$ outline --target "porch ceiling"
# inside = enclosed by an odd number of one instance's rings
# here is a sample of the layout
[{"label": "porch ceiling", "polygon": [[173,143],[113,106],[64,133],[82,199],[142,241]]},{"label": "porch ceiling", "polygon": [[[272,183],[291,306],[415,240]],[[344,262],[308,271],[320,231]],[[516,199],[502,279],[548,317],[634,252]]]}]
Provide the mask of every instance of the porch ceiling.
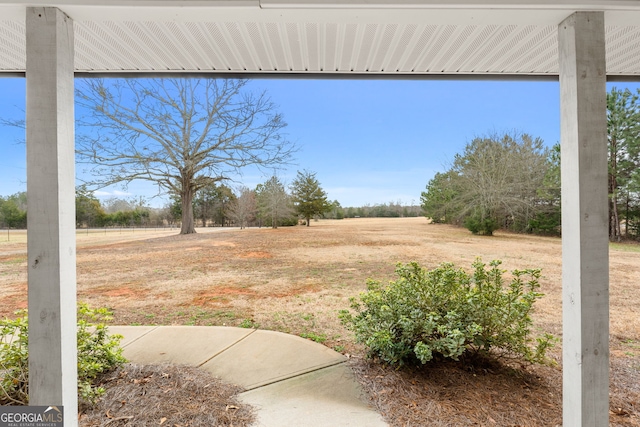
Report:
[{"label": "porch ceiling", "polygon": [[555,76],[558,72],[557,25],[576,10],[605,10],[607,73],[610,77],[640,77],[640,0],[604,1],[544,1],[533,2],[496,0],[492,1],[374,0],[323,1],[319,0],[212,0],[206,1],[148,0],[71,0],[52,2],[0,1],[0,72],[21,73],[25,71],[25,11],[27,5],[56,6],[74,19],[76,72],[99,73],[270,73],[422,76],[507,75]]}]

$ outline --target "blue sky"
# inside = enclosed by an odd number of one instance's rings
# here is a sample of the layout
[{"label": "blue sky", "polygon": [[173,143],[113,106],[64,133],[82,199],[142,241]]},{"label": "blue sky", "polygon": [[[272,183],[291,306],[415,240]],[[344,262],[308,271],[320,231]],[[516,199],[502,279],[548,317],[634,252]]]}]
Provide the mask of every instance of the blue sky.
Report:
[{"label": "blue sky", "polygon": [[[286,134],[301,147],[293,165],[277,173],[284,182],[291,182],[298,170],[306,169],[314,172],[331,200],[337,200],[344,206],[397,202],[419,204],[420,194],[436,172],[445,170],[455,154],[461,152],[466,144],[475,137],[491,133],[516,131],[542,138],[549,147],[560,140],[559,86],[558,82],[405,80],[318,80],[267,79],[251,81],[250,86],[258,91],[266,90],[288,123]],[[24,137],[22,130],[4,127],[0,131],[0,196],[26,190],[25,146],[16,142]],[[7,118],[18,118],[23,115],[25,90],[23,78],[0,78],[0,116]],[[111,188],[99,193],[100,197],[150,197],[158,192],[148,183],[131,184],[127,189]],[[247,170],[237,181],[252,188],[269,178],[257,170]],[[617,83],[607,85],[635,90],[640,87],[639,83]],[[156,206],[164,204],[161,198],[149,201]]]}]

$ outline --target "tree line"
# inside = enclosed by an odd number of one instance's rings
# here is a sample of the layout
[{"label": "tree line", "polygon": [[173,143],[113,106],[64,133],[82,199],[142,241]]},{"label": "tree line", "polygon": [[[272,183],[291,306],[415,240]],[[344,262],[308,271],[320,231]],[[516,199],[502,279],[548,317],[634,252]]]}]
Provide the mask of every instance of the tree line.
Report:
[{"label": "tree line", "polygon": [[[77,227],[144,226],[161,223],[167,220],[161,209],[155,209],[144,205],[143,201],[137,201],[114,198],[108,199],[103,204],[91,193],[81,187],[76,190],[76,223]],[[9,196],[0,196],[0,227],[4,228],[27,229],[27,192],[19,192]]]},{"label": "tree line", "polygon": [[[322,188],[314,172],[299,171],[296,178],[288,188],[275,175],[253,189],[241,187],[235,190],[223,184],[211,182],[198,190],[192,199],[191,210],[195,219],[202,226],[238,226],[242,228],[249,226],[267,226],[275,228],[286,225],[297,225],[301,217],[308,226],[312,218],[319,217],[330,210],[333,204],[328,202],[326,193]],[[119,198],[111,198],[102,203],[92,192],[81,186],[76,189],[76,224],[78,228],[93,227],[179,225],[183,218],[182,208],[184,205],[179,196],[174,196],[169,204],[159,209],[146,206],[144,199],[136,200],[127,200]],[[12,228],[27,228],[27,197],[25,191],[6,197],[0,197],[0,226]]]},{"label": "tree line", "polygon": [[450,223],[463,225],[476,234],[491,235],[497,228],[521,232],[555,233],[560,225],[559,166],[559,145],[551,149],[545,148],[541,139],[525,134],[512,133],[503,135],[492,135],[474,138],[465,148],[463,153],[455,155],[451,168],[445,172],[436,174],[421,195],[423,213],[435,223]]},{"label": "tree line", "polygon": [[406,205],[399,201],[394,202],[385,203],[356,207],[347,207],[343,208],[338,205],[338,209],[336,212],[336,218],[389,218],[412,217],[418,217],[422,215],[420,206],[411,204],[412,205]]},{"label": "tree line", "polygon": [[[196,192],[191,203],[195,226],[206,226],[267,227],[292,226],[300,223],[309,226],[314,218],[333,219],[379,217],[416,217],[420,215],[420,206],[404,206],[399,201],[386,204],[367,205],[360,207],[342,207],[337,200],[329,201],[314,172],[298,171],[295,181],[286,186],[279,177],[273,176],[253,189],[243,186],[233,188],[221,183],[211,183]],[[81,186],[76,189],[76,228],[180,226],[182,202],[176,195],[162,208],[149,207],[145,199],[128,199],[114,197],[101,201],[90,191]],[[27,202],[26,191],[0,198],[0,228],[27,228]]]},{"label": "tree line", "polygon": [[[299,219],[303,219],[306,225],[310,225],[311,218],[319,217],[329,210],[331,206],[327,199],[327,195],[316,177],[316,172],[304,171],[297,171],[297,176],[288,188],[276,174],[252,189],[243,186],[233,189],[223,184],[211,183],[195,192],[192,206],[192,210],[197,223],[202,226],[238,226],[242,228],[253,226],[263,226],[275,228],[282,226],[298,225]],[[176,218],[182,218],[182,208],[183,204],[179,197],[175,196],[170,208]]]},{"label": "tree line", "polygon": [[[456,154],[448,170],[438,173],[430,180],[421,196],[422,213],[436,223],[450,223],[466,226],[472,233],[490,235],[497,229],[540,234],[561,234],[560,159],[561,151],[559,143],[548,149],[541,139],[513,132],[502,135],[494,134],[475,138],[466,145],[462,153]],[[624,238],[637,239],[640,235],[640,92],[634,94],[629,90],[620,91],[614,88],[607,95],[608,140],[609,236],[612,241],[619,241]]]},{"label": "tree line", "polygon": [[[316,177],[316,172],[298,171],[296,177],[290,185],[286,185],[279,177],[274,175],[253,189],[243,186],[234,190],[223,184],[212,184],[196,192],[193,204],[194,215],[199,226],[220,226],[231,225],[243,228],[251,226],[268,227],[290,226],[300,223],[310,226],[312,219],[334,219],[376,217],[420,217],[420,206],[404,206],[400,202],[385,204],[367,205],[360,207],[342,207],[338,200],[329,201],[325,191]],[[175,196],[169,208],[177,222],[181,216],[179,199]]]}]

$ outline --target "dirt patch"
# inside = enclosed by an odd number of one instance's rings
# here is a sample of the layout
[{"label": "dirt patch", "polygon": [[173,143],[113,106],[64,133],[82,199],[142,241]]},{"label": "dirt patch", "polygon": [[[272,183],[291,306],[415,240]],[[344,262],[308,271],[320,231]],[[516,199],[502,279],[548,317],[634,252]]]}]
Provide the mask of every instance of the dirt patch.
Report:
[{"label": "dirt patch", "polygon": [[[103,297],[127,299],[134,298],[143,298],[148,294],[148,290],[139,282],[133,282],[118,286],[110,285],[105,285],[93,288],[90,293],[92,297],[96,297],[100,296]],[[83,296],[87,295],[86,291],[79,294]]]},{"label": "dirt patch", "polygon": [[106,290],[102,292],[103,295],[111,297],[132,297],[138,295],[139,295],[139,291],[134,290],[129,287],[121,287],[123,288],[118,288],[114,289]]},{"label": "dirt patch", "polygon": [[280,298],[284,298],[295,297],[306,294],[313,293],[321,291],[323,287],[321,283],[313,282],[312,283],[300,284],[295,284],[284,289],[276,290],[270,293],[269,297]]},{"label": "dirt patch", "polygon": [[274,257],[270,253],[262,251],[255,251],[251,252],[246,252],[239,255],[240,258],[256,258],[263,259],[270,258]]},{"label": "dirt patch", "polygon": [[235,247],[236,245],[235,243],[228,241],[213,241],[212,244],[212,246],[217,247]]},{"label": "dirt patch", "polygon": [[28,286],[26,282],[15,284],[15,286],[11,292],[6,293],[0,297],[0,307],[11,307],[14,312],[20,310],[26,309],[28,306],[27,292]]},{"label": "dirt patch", "polygon": [[222,287],[211,290],[199,291],[197,296],[192,299],[190,304],[195,306],[222,305],[226,304],[235,297],[242,296],[246,298],[254,298],[257,296],[256,292],[250,289],[246,289],[227,287]]},{"label": "dirt patch", "polygon": [[190,304],[197,306],[224,306],[231,302],[238,297],[245,299],[251,300],[273,298],[288,298],[310,293],[318,292],[322,290],[322,285],[319,283],[307,283],[305,284],[298,284],[278,287],[274,286],[269,286],[267,291],[263,292],[253,289],[248,288],[226,287],[217,287],[213,289],[198,291],[198,294],[191,300]]}]

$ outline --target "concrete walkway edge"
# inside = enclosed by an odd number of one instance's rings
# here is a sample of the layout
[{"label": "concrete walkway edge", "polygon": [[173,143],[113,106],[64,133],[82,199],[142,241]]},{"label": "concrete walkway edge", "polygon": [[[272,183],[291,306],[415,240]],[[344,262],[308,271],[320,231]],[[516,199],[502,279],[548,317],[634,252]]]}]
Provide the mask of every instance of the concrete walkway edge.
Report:
[{"label": "concrete walkway edge", "polygon": [[273,331],[215,326],[109,326],[109,332],[124,336],[122,343],[125,358],[136,364],[167,363],[196,366],[206,370],[222,380],[239,385],[246,390],[239,396],[242,401],[253,406],[257,411],[257,427],[322,427],[357,426],[378,427],[387,426],[380,415],[363,401],[361,388],[350,368],[346,364],[347,358],[323,345],[297,336]]}]

